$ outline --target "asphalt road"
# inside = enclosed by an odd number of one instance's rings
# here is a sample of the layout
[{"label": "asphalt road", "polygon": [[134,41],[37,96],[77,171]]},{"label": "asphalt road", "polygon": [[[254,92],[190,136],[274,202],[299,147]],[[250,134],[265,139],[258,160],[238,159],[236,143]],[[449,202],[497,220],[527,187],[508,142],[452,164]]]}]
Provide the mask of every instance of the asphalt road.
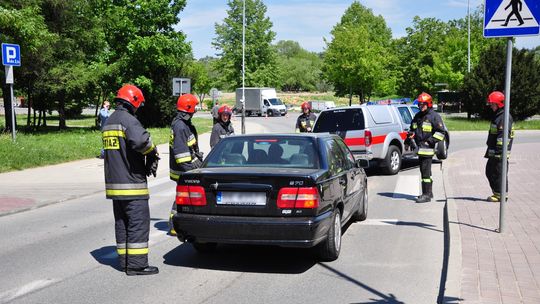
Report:
[{"label": "asphalt road", "polygon": [[[419,205],[412,201],[418,192],[418,169],[411,164],[397,176],[382,176],[373,171],[369,178],[369,213],[367,221],[350,225],[344,233],[341,256],[336,262],[319,264],[309,250],[253,246],[221,246],[214,254],[198,255],[189,244],[181,244],[176,238],[166,235],[168,212],[174,196],[174,184],[165,177],[151,181],[151,212],[150,263],[160,267],[160,275],[144,277],[129,277],[115,268],[116,260],[113,219],[111,202],[98,194],[0,218],[0,237],[2,244],[0,251],[0,303],[416,303],[435,303],[439,287],[443,255],[442,201]],[[292,132],[297,113],[286,117],[254,117],[246,118],[264,126],[267,132]],[[485,134],[452,134],[452,150],[484,145]]]}]

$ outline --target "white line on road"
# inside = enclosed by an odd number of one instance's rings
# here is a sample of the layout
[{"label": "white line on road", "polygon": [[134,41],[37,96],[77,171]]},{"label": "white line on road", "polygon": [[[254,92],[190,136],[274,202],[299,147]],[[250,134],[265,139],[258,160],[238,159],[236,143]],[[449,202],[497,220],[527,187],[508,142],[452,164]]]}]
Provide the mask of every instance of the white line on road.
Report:
[{"label": "white line on road", "polygon": [[43,280],[37,280],[29,283],[18,288],[15,288],[2,293],[0,293],[0,303],[6,303],[12,300],[43,288],[56,282],[56,280],[50,279]]},{"label": "white line on road", "polygon": [[397,219],[366,219],[366,220],[359,223],[362,225],[374,225],[374,226],[378,225],[382,226],[383,225],[395,225],[400,221]]},{"label": "white line on road", "polygon": [[403,175],[398,177],[398,180],[395,187],[392,199],[397,200],[416,198],[420,194],[419,181],[420,180],[419,175]]}]

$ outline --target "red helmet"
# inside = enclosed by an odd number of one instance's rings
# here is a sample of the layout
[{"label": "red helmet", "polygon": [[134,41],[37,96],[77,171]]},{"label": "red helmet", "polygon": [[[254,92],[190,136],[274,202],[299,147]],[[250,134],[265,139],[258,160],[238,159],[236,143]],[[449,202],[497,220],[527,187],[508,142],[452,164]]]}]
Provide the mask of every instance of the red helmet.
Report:
[{"label": "red helmet", "polygon": [[417,101],[418,99],[418,104],[421,106],[422,103],[426,103],[428,107],[428,108],[432,108],[433,104],[431,95],[430,95],[427,93],[423,92],[418,96]]},{"label": "red helmet", "polygon": [[495,104],[500,108],[504,107],[504,103],[505,97],[503,93],[499,91],[495,91],[491,93],[490,93],[488,97],[488,103],[493,103]]},{"label": "red helmet", "polygon": [[196,109],[195,108],[198,103],[199,103],[197,99],[194,95],[190,94],[184,94],[179,97],[177,101],[177,110],[189,113],[195,113]]},{"label": "red helmet", "polygon": [[302,110],[307,109],[311,111],[311,106],[309,102],[304,102],[301,104],[301,108]]},{"label": "red helmet", "polygon": [[145,99],[142,92],[139,88],[135,86],[130,84],[126,84],[119,89],[116,96],[116,99],[120,99],[130,103],[130,104],[134,106],[135,109],[139,108],[144,103]]},{"label": "red helmet", "polygon": [[232,115],[232,111],[230,107],[228,105],[224,105],[220,107],[218,111],[218,115],[225,114]]}]

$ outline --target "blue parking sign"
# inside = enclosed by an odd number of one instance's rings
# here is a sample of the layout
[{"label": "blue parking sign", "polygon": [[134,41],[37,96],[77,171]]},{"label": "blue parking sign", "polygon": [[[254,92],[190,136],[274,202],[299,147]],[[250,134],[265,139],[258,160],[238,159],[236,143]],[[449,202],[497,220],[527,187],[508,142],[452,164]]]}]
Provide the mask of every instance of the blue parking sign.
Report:
[{"label": "blue parking sign", "polygon": [[538,35],[540,32],[539,19],[540,21],[540,1],[536,0],[485,0],[484,27],[484,37],[512,37]]},{"label": "blue parking sign", "polygon": [[20,46],[16,44],[12,44],[2,43],[2,61],[4,66],[21,66]]}]

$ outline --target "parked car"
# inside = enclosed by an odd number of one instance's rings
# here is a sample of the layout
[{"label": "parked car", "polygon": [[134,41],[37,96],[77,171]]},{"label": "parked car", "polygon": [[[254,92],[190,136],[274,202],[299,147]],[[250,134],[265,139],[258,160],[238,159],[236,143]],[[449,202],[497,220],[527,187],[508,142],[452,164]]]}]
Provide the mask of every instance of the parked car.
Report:
[{"label": "parked car", "polygon": [[[314,125],[313,132],[317,133],[326,132],[337,134],[342,137],[356,158],[366,159],[370,161],[370,166],[379,166],[388,174],[397,174],[401,168],[403,157],[416,157],[416,151],[404,143],[412,120],[419,109],[416,105],[404,104],[370,105],[363,105],[359,106],[343,107],[326,110],[320,113]],[[442,144],[438,144],[435,150],[439,159],[446,159],[450,139],[448,131],[445,131],[445,140]]]},{"label": "parked car", "polygon": [[195,249],[202,252],[215,249],[217,244],[258,244],[308,248],[317,247],[320,258],[325,261],[336,260],[340,253],[342,227],[350,220],[366,220],[368,207],[367,178],[362,166],[366,161],[356,160],[341,138],[333,134],[299,134],[257,135],[246,135],[223,138],[213,149],[204,161],[202,167],[182,174],[178,183],[176,200],[177,212],[173,217],[173,224],[180,242],[191,242]]},{"label": "parked car", "polygon": [[314,112],[319,112],[327,109],[331,109],[336,107],[334,102],[332,101],[309,101],[309,103],[311,106],[311,110]]}]

